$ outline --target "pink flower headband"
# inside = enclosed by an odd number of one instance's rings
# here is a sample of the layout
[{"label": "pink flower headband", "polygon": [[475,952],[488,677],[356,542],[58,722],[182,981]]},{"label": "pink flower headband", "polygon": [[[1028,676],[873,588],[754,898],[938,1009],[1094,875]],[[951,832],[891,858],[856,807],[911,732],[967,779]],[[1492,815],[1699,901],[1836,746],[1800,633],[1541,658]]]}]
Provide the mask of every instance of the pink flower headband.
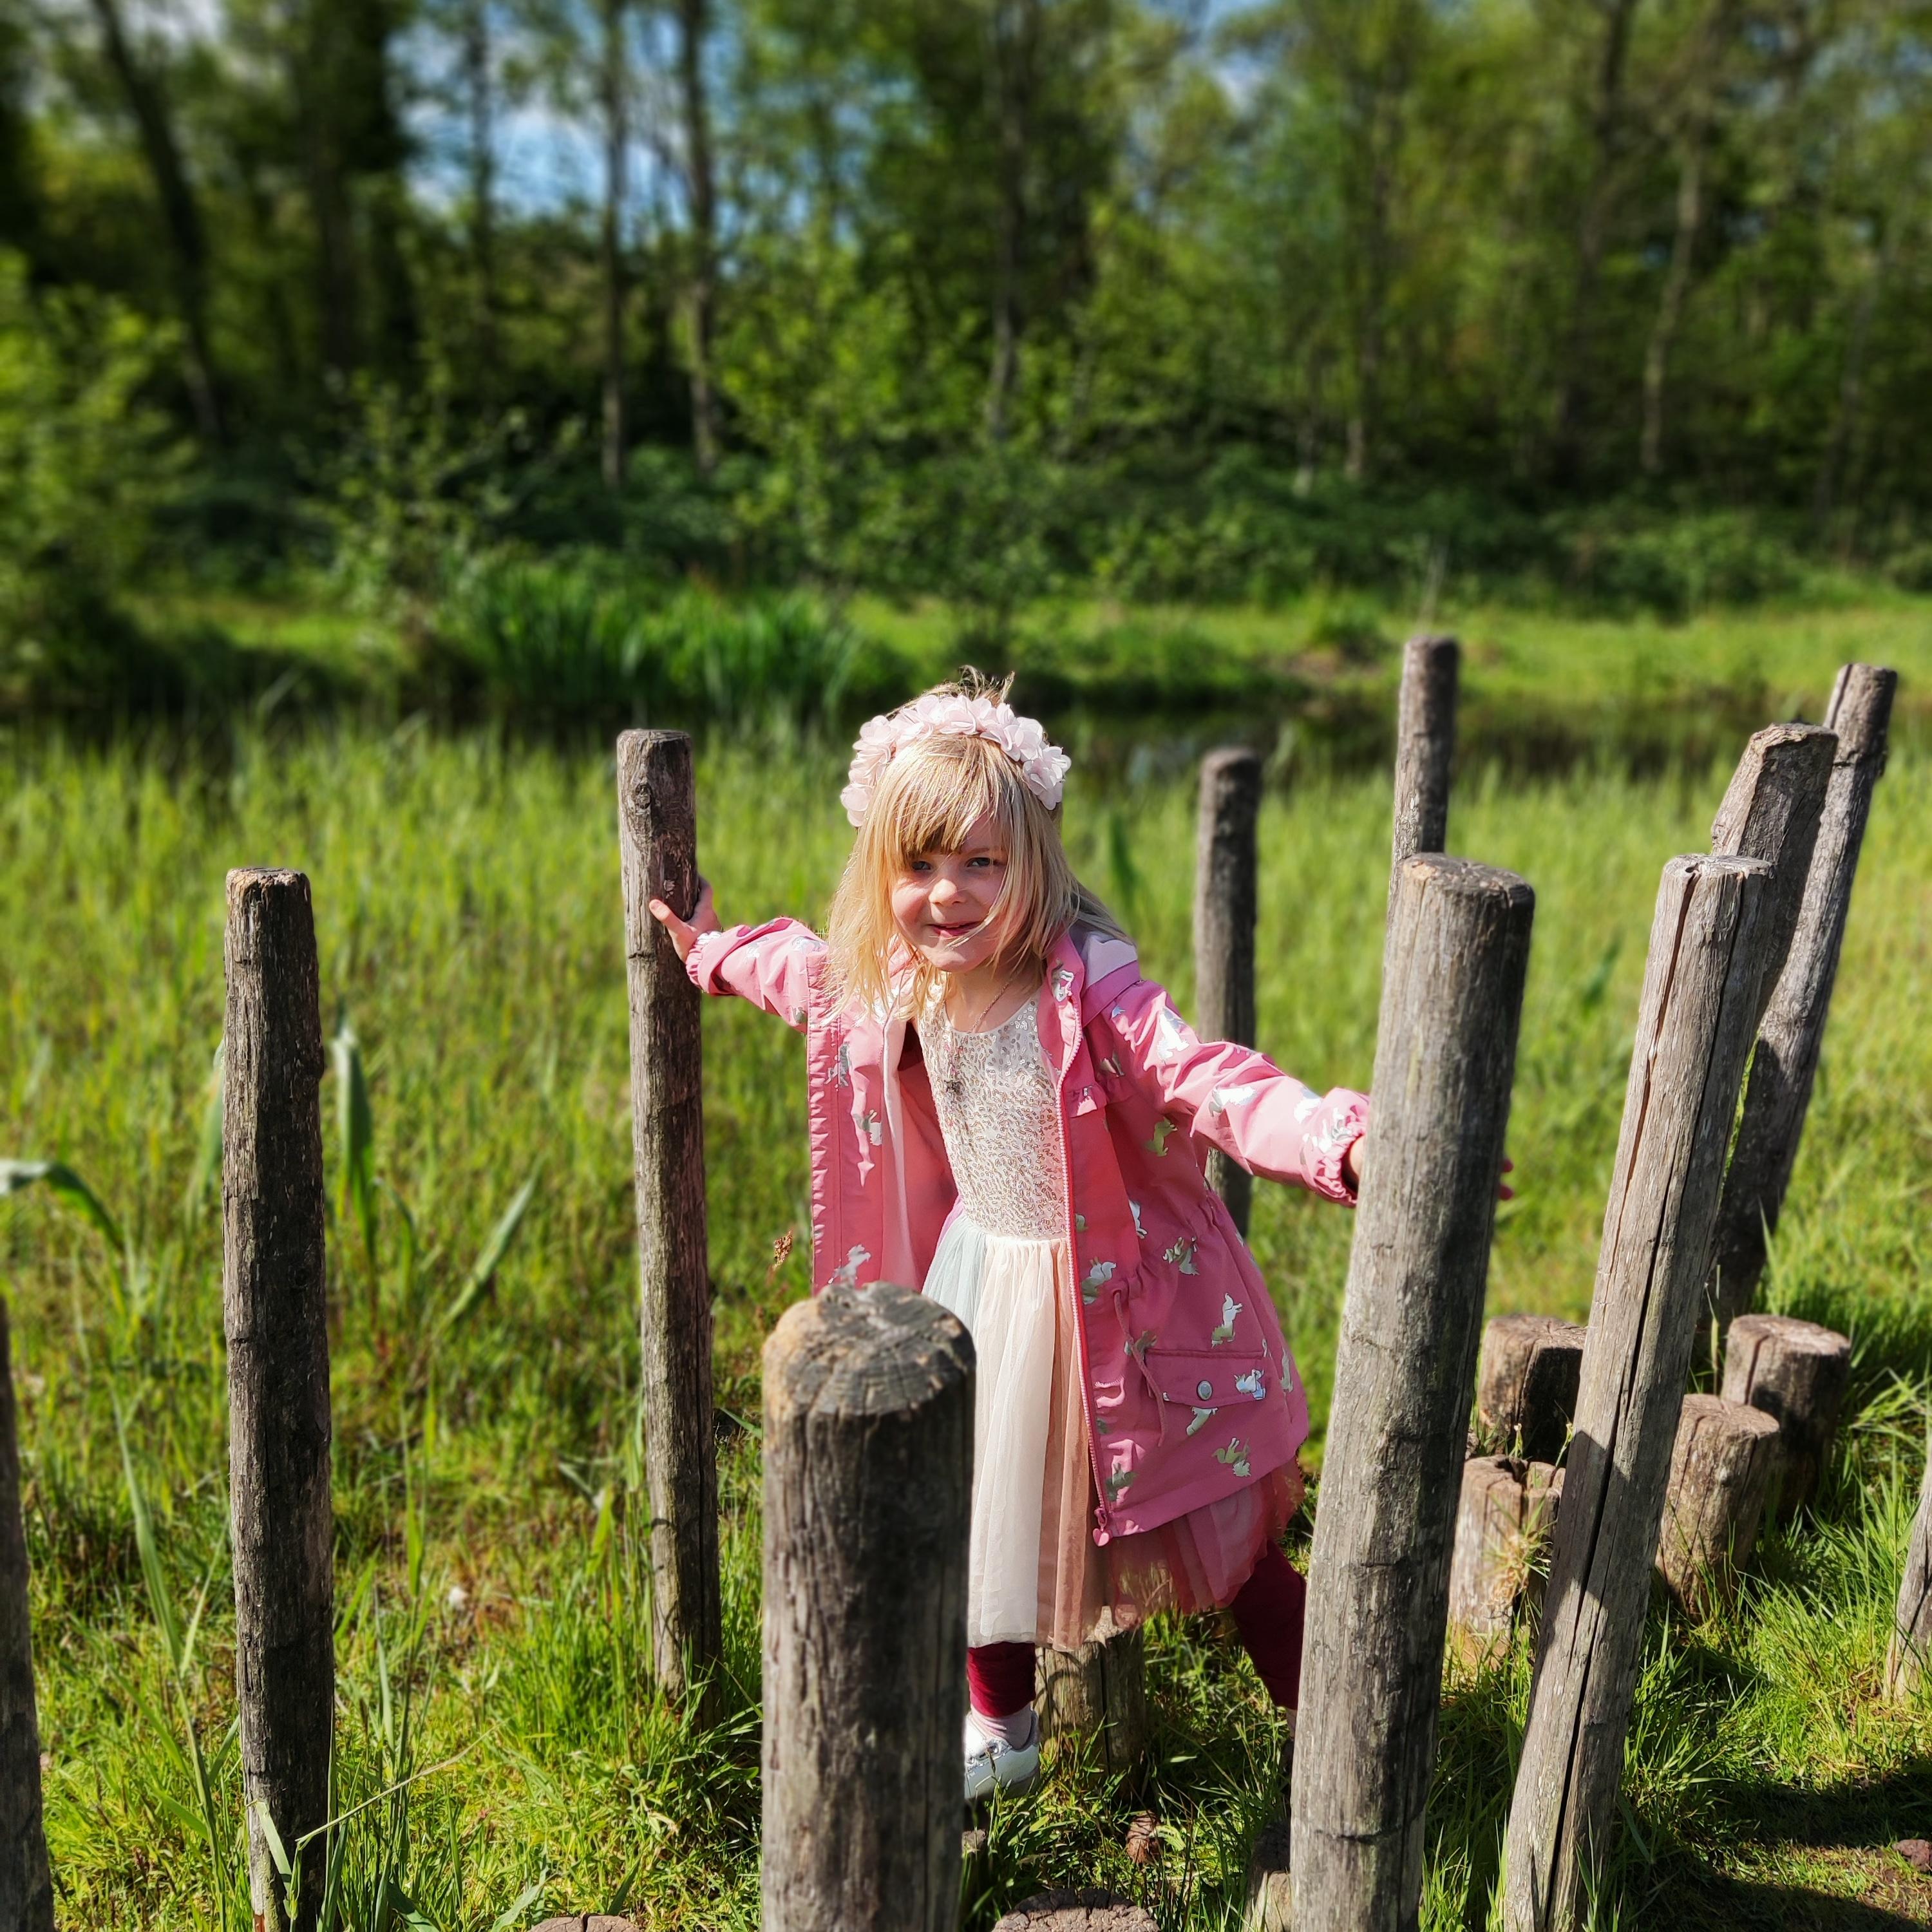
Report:
[{"label": "pink flower headband", "polygon": [[994,742],[1019,769],[1024,783],[1048,810],[1059,805],[1071,759],[1048,740],[1038,721],[1017,715],[1009,704],[978,696],[928,694],[868,722],[861,730],[841,800],[854,826],[861,826],[884,770],[898,750],[926,740],[940,736],[979,736]]}]

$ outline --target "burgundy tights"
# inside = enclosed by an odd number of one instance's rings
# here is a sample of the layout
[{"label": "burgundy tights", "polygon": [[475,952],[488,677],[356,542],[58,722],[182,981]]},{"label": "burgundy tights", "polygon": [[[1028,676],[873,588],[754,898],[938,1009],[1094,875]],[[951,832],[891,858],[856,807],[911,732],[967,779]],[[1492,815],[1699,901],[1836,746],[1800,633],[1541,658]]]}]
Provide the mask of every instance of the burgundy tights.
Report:
[{"label": "burgundy tights", "polygon": [[[1306,1583],[1278,1546],[1268,1546],[1250,1578],[1228,1605],[1241,1640],[1275,1706],[1292,1712],[1298,1706],[1301,1665]],[[1030,1703],[1035,1694],[1034,1646],[1027,1642],[1002,1642],[968,1649],[968,1666],[972,1708],[986,1717],[999,1719],[1015,1714]]]}]

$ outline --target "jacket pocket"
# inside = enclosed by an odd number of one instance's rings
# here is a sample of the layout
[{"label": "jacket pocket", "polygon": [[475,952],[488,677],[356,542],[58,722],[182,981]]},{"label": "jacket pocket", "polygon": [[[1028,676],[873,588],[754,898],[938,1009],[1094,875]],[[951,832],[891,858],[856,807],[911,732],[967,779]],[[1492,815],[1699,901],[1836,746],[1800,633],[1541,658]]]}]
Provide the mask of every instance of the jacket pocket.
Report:
[{"label": "jacket pocket", "polygon": [[1269,1363],[1259,1353],[1239,1353],[1226,1348],[1202,1351],[1170,1350],[1150,1347],[1144,1358],[1149,1378],[1164,1402],[1197,1409],[1216,1409],[1265,1400],[1269,1392]]}]

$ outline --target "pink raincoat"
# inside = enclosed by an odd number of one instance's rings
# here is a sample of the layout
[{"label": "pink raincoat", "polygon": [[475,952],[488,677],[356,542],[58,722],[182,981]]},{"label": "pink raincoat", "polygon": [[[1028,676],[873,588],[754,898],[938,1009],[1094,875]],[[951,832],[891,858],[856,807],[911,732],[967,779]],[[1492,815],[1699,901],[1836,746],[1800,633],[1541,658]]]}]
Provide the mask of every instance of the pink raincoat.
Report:
[{"label": "pink raincoat", "polygon": [[[1142,976],[1130,942],[1081,931],[1056,943],[1038,1004],[1039,1034],[1058,1075],[1069,1226],[1078,1286],[1088,1433],[1094,1468],[1096,1542],[1150,1530],[1234,1492],[1291,1460],[1309,1432],[1306,1397],[1264,1281],[1222,1203],[1206,1184],[1196,1142],[1216,1145],[1253,1172],[1351,1204],[1342,1160],[1366,1123],[1366,1097],[1343,1089],[1320,1096],[1252,1048],[1199,1041],[1159,986]],[[824,992],[825,942],[795,920],[705,934],[692,950],[687,970],[702,992],[740,994],[807,1035],[814,1288],[884,1280],[922,1283],[956,1192],[925,1066],[908,1043],[907,1018],[833,1006]]]}]

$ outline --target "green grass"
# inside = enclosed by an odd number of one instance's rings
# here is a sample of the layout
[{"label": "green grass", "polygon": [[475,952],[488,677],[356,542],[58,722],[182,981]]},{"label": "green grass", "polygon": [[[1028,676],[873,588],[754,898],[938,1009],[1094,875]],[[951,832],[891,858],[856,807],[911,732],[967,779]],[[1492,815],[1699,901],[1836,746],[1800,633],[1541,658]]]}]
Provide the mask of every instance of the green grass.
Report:
[{"label": "green grass", "polygon": [[[756,1923],[758,1523],[755,1438],[724,1454],[728,1714],[715,1734],[687,1736],[652,1693],[643,1606],[626,1021],[609,758],[361,727],[276,740],[242,730],[208,754],[15,746],[0,812],[0,1154],[67,1161],[117,1217],[124,1253],[39,1184],[0,1201],[0,1273],[14,1311],[48,1804],[64,1925],[246,1925],[229,1604],[218,1204],[203,1156],[212,1058],[220,1030],[222,873],[239,862],[299,865],[314,881],[326,1030],[350,1018],[368,1085],[376,1266],[344,1180],[334,1073],[322,1089],[329,1156],[341,1696],[338,1802],[364,1805],[344,1833],[340,1892],[352,1924],[403,1924],[399,1900],[447,1932],[620,1905],[658,1928]],[[1819,1519],[1766,1544],[1740,1614],[1696,1630],[1656,1616],[1630,1752],[1628,1825],[1604,1919],[1626,1925],[1885,1924],[1861,1909],[1924,1916],[1927,1888],[1882,1847],[1932,1830],[1932,1714],[1888,1712],[1876,1694],[1932,1384],[1926,1277],[1932,1038],[1921,1013],[1932,944],[1932,760],[1907,752],[1883,780],[1850,927],[1824,1070],[1771,1280],[1774,1304],[1850,1330],[1857,1345],[1851,1420]],[[1726,772],[1706,766],[1645,782],[1588,768],[1530,783],[1478,770],[1461,784],[1451,842],[1528,876],[1539,901],[1511,1139],[1521,1196],[1501,1214],[1490,1305],[1580,1315],[1587,1305],[1652,904],[1664,859],[1702,844]],[[1100,1878],[1148,1894],[1165,1928],[1232,1925],[1248,1840],[1268,1804],[1274,1720],[1228,1635],[1211,1622],[1159,1628],[1151,1651],[1160,1736],[1144,1789],[1063,1762],[1036,1797],[1004,1810],[968,1880],[975,1928],[1042,1882]],[[1388,836],[1384,780],[1305,776],[1271,793],[1263,820],[1261,1038],[1289,1066],[1323,1084],[1369,1078]],[[801,1254],[774,1267],[773,1242],[807,1224],[802,1051],[786,1029],[723,1001],[706,1007],[707,1115],[720,1406],[754,1422],[762,1337],[807,1281]],[[844,848],[835,758],[717,751],[700,767],[703,856],[726,917],[820,908]],[[1075,788],[1068,822],[1081,867],[1138,930],[1148,967],[1186,1000],[1190,796],[1150,758],[1144,779]],[[1481,1924],[1528,1681],[1522,1646],[1447,1697],[1426,1923]],[[1349,1219],[1284,1190],[1260,1190],[1255,1243],[1324,1419]],[[155,1526],[155,1579],[181,1624],[206,1596],[194,1648],[178,1666],[158,1622],[115,1423]],[[1853,648],[1821,615],[1813,642],[1777,645],[1816,710],[1816,662]],[[1126,1821],[1150,1804],[1168,1844],[1156,1880],[1124,1861]],[[534,1177],[527,1210],[484,1291],[466,1294],[506,1209]],[[212,1841],[196,1792],[189,1727],[207,1762]]]}]

